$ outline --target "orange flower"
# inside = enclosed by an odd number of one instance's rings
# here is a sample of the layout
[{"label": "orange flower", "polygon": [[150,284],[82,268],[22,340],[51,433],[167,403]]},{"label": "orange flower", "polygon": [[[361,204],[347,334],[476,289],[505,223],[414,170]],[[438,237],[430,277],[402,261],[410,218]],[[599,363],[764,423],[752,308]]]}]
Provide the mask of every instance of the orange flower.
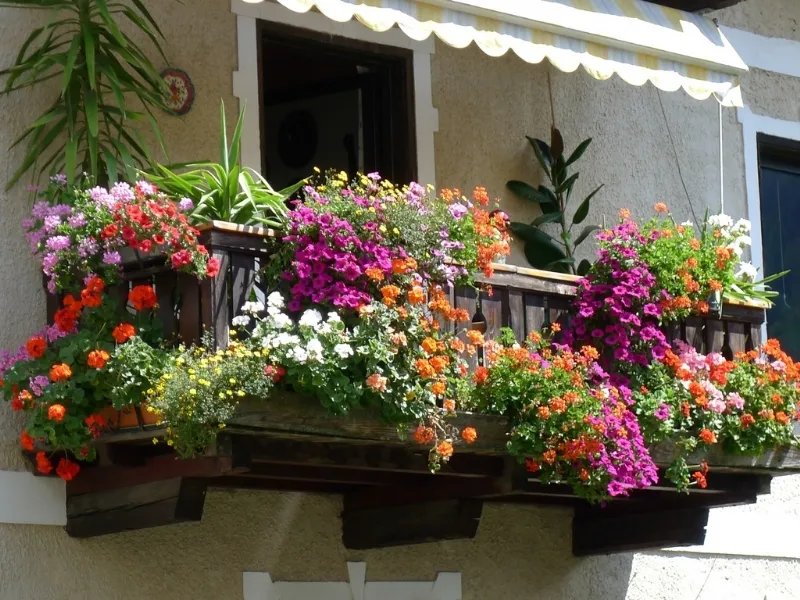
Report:
[{"label": "orange flower", "polygon": [[425,300],[425,296],[423,288],[419,286],[414,286],[408,293],[408,300],[410,304],[415,305],[422,304]]},{"label": "orange flower", "polygon": [[750,414],[745,414],[740,417],[740,424],[743,429],[747,429],[751,425],[755,423],[755,418]]},{"label": "orange flower", "polygon": [[33,437],[29,435],[26,431],[22,431],[20,437],[20,445],[24,450],[29,452],[34,450],[34,445],[35,441]]},{"label": "orange flower", "polygon": [[374,281],[379,282],[384,280],[384,275],[382,270],[376,267],[371,267],[364,270],[367,277]]},{"label": "orange flower", "polygon": [[437,381],[431,385],[431,392],[438,396],[444,395],[446,391],[446,384],[440,381]]},{"label": "orange flower", "polygon": [[393,258],[392,261],[392,274],[405,274],[407,270],[407,264],[405,259],[401,258]]},{"label": "orange flower", "polygon": [[407,257],[405,261],[406,265],[406,268],[410,271],[415,271],[418,267],[417,261],[412,257]]},{"label": "orange flower", "polygon": [[82,304],[70,295],[67,295],[64,299],[62,308],[57,311],[54,316],[54,321],[57,327],[63,332],[68,333],[74,328],[82,310]]},{"label": "orange flower", "polygon": [[717,280],[711,279],[707,282],[711,290],[716,291],[721,291],[723,288],[722,283]]},{"label": "orange flower", "polygon": [[618,214],[619,218],[623,220],[627,220],[631,218],[631,211],[625,208],[623,208],[619,210]]},{"label": "orange flower", "polygon": [[543,419],[548,419],[550,415],[550,409],[545,406],[542,406],[538,407],[537,412],[538,416]]},{"label": "orange flower", "polygon": [[589,472],[585,469],[581,469],[578,476],[580,480],[584,482],[589,480],[590,476]]},{"label": "orange flower", "polygon": [[429,361],[431,365],[437,373],[441,373],[450,363],[449,357],[442,355],[432,357]]},{"label": "orange flower", "polygon": [[112,336],[117,343],[121,344],[127,341],[136,334],[136,329],[132,324],[126,323],[122,323],[117,325],[112,332]]},{"label": "orange flower", "polygon": [[77,463],[63,457],[59,462],[56,472],[59,477],[65,481],[70,481],[79,473],[80,467]]},{"label": "orange flower", "polygon": [[692,249],[694,250],[698,250],[701,248],[701,244],[699,240],[693,238],[689,240],[689,244]]},{"label": "orange flower", "polygon": [[53,469],[52,465],[50,461],[45,452],[41,451],[36,454],[36,462],[37,470],[44,475],[48,475]]},{"label": "orange flower", "polygon": [[694,305],[694,310],[699,314],[708,314],[710,308],[708,303],[704,301],[697,301]]},{"label": "orange flower", "polygon": [[436,352],[437,348],[437,344],[435,339],[431,337],[426,337],[421,344],[422,349],[428,354],[432,354]]},{"label": "orange flower", "polygon": [[561,326],[559,323],[555,322],[550,325],[550,331],[554,333],[557,333],[561,331]]},{"label": "orange flower", "polygon": [[479,186],[474,189],[473,194],[473,199],[477,205],[485,206],[489,204],[489,198],[488,193],[485,187]]},{"label": "orange flower", "polygon": [[150,309],[156,306],[157,298],[155,291],[151,285],[138,285],[131,290],[128,298],[130,302],[137,311],[140,311]]},{"label": "orange flower", "polygon": [[455,412],[456,405],[454,400],[450,399],[446,399],[443,403],[443,408],[448,412]]},{"label": "orange flower", "polygon": [[396,298],[400,295],[401,291],[397,286],[392,285],[388,285],[381,288],[380,290],[383,297],[383,303],[388,306],[394,305]]},{"label": "orange flower", "polygon": [[707,480],[704,474],[700,471],[697,471],[692,474],[692,478],[694,479],[697,484],[699,488],[705,489],[707,486]]},{"label": "orange flower", "polygon": [[478,366],[475,372],[474,377],[475,381],[477,385],[483,385],[488,378],[489,374],[489,369],[484,366]]},{"label": "orange flower", "polygon": [[102,369],[106,364],[110,358],[109,353],[104,350],[95,350],[90,352],[87,359],[87,365],[92,368],[98,369]]},{"label": "orange flower", "polygon": [[426,379],[433,378],[436,374],[435,370],[428,360],[424,359],[417,359],[415,362],[415,366],[419,373],[421,377]]},{"label": "orange flower", "polygon": [[46,340],[40,336],[33,336],[26,343],[26,349],[31,358],[36,359],[41,358],[45,353],[47,346]]},{"label": "orange flower", "polygon": [[686,264],[687,268],[688,268],[692,269],[697,267],[698,265],[696,258],[692,257],[691,257],[687,260]]},{"label": "orange flower", "polygon": [[434,438],[434,432],[432,428],[419,425],[414,433],[414,438],[416,442],[422,445],[432,442]]},{"label": "orange flower", "polygon": [[655,204],[654,208],[655,212],[660,213],[669,213],[668,208],[666,204],[662,202],[659,202]]},{"label": "orange flower", "polygon": [[98,307],[102,302],[102,293],[104,289],[104,283],[102,279],[96,276],[92,276],[81,293],[81,300],[83,305],[89,307]]},{"label": "orange flower", "polygon": [[540,470],[540,466],[538,462],[532,459],[528,458],[525,462],[527,471],[530,472],[534,473],[539,471]]},{"label": "orange flower", "polygon": [[483,334],[479,331],[475,330],[468,330],[466,335],[470,343],[476,346],[482,346],[485,342]]},{"label": "orange flower", "polygon": [[464,428],[461,434],[462,439],[469,444],[474,443],[478,437],[475,428],[467,426],[469,427]]},{"label": "orange flower", "polygon": [[456,352],[461,353],[465,351],[466,346],[463,341],[457,338],[452,338],[449,343],[451,349]]},{"label": "orange flower", "polygon": [[436,453],[443,458],[449,458],[453,453],[453,447],[451,442],[447,441],[441,441],[436,447]]},{"label": "orange flower", "polygon": [[557,398],[552,398],[549,402],[549,407],[554,413],[558,414],[564,412],[566,409],[566,402],[561,398],[555,397]]},{"label": "orange flower", "polygon": [[542,458],[545,463],[552,465],[555,461],[557,456],[556,451],[552,449],[548,449],[548,450],[544,452]]},{"label": "orange flower", "polygon": [[681,411],[684,417],[687,418],[690,416],[690,406],[687,402],[683,402],[681,405]]},{"label": "orange flower", "polygon": [[51,420],[58,422],[62,422],[66,414],[66,409],[63,405],[59,404],[52,404],[48,409],[47,417]]},{"label": "orange flower", "polygon": [[72,371],[69,365],[65,363],[60,363],[52,366],[49,373],[51,381],[55,382],[68,380],[72,375]]},{"label": "orange flower", "polygon": [[706,428],[701,430],[699,436],[700,440],[707,444],[713,444],[717,442],[716,434],[710,430]]},{"label": "orange flower", "polygon": [[377,373],[371,375],[367,378],[366,382],[369,387],[375,391],[380,392],[385,391],[388,380],[387,378]]},{"label": "orange flower", "polygon": [[106,424],[105,418],[99,414],[91,415],[87,416],[84,421],[89,431],[90,435],[94,438],[98,438],[101,434],[101,430]]},{"label": "orange flower", "polygon": [[789,424],[790,420],[786,413],[782,411],[778,411],[780,412],[775,413],[775,420],[779,423],[783,425],[785,425]]}]

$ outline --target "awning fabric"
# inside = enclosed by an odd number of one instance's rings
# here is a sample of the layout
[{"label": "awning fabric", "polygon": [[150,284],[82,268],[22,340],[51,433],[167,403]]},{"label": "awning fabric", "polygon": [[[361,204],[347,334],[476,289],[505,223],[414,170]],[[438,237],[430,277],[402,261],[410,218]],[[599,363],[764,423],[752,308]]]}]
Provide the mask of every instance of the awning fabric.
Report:
[{"label": "awning fabric", "polygon": [[511,50],[528,63],[539,63],[546,58],[561,71],[572,72],[581,66],[594,78],[605,81],[615,73],[628,83],[639,86],[649,81],[665,92],[682,88],[693,98],[705,99],[713,94],[725,106],[743,106],[737,77],[748,68],[713,21],[705,17],[639,0],[276,0],[295,12],[306,12],[315,8],[332,20],[344,23],[354,18],[372,30],[382,32],[397,26],[412,39],[423,40],[434,34],[448,45],[462,49],[473,42],[489,56],[500,56]]}]

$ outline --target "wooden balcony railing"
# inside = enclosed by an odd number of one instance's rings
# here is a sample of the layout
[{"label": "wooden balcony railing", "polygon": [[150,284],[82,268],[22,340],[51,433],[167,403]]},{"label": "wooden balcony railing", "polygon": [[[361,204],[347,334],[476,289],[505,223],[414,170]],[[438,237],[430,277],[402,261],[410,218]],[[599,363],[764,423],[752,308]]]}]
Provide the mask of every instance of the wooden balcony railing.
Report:
[{"label": "wooden balcony railing", "polygon": [[[365,413],[333,418],[315,399],[286,393],[269,400],[242,404],[215,446],[203,457],[178,461],[167,447],[150,443],[161,431],[145,424],[108,433],[99,440],[99,463],[68,484],[68,533],[80,538],[201,518],[205,491],[210,487],[308,491],[344,494],[343,537],[347,548],[367,548],[475,536],[483,502],[558,504],[575,507],[573,546],[575,555],[701,543],[709,507],[755,502],[757,494],[767,493],[772,475],[800,470],[800,459],[795,451],[779,450],[757,458],[727,456],[721,453],[705,456],[714,471],[707,488],[679,495],[671,485],[660,484],[604,508],[590,507],[576,497],[568,486],[545,485],[530,476],[505,452],[508,424],[502,417],[462,414],[456,416],[456,426],[473,425],[479,430],[478,442],[457,452],[436,476],[427,471],[427,450],[398,437],[396,429]],[[265,286],[258,274],[274,247],[270,231],[216,224],[203,232],[203,241],[222,263],[219,277],[202,283],[170,272],[157,258],[126,266],[124,281],[113,291],[123,299],[129,286],[144,282],[154,283],[166,332],[189,342],[198,341],[206,328],[221,347],[228,343],[229,323],[254,290],[263,293]],[[498,264],[491,283],[492,293],[467,288],[451,290],[453,304],[468,311],[489,340],[503,327],[511,327],[519,338],[566,317],[576,289],[575,277]],[[702,350],[730,353],[758,346],[765,314],[762,306],[724,305],[721,318],[688,319],[668,332]],[[658,465],[671,462],[669,447],[651,449]]]}]

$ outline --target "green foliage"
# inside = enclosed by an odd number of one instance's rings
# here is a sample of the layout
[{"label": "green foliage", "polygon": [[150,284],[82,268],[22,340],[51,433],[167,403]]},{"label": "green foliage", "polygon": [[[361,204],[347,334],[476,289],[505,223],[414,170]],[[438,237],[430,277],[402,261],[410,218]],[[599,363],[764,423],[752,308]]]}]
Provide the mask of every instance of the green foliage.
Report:
[{"label": "green foliage", "polygon": [[[576,266],[575,252],[577,247],[594,231],[600,228],[595,225],[584,226],[574,238],[573,229],[587,218],[593,198],[603,186],[599,186],[583,199],[568,224],[566,213],[579,173],[570,174],[568,168],[582,156],[591,142],[591,138],[584,140],[569,156],[565,156],[563,139],[559,130],[554,127],[551,131],[551,141],[549,145],[544,141],[527,136],[537,161],[545,173],[549,185],[540,185],[536,188],[524,182],[514,180],[507,182],[508,189],[522,199],[539,204],[543,214],[529,223],[511,222],[511,231],[525,243],[525,254],[528,261],[533,267],[562,272],[577,273],[584,276],[588,271],[591,263],[585,259]],[[551,236],[541,229],[541,225],[557,223],[562,231],[558,237]]]},{"label": "green foliage", "polygon": [[118,345],[112,355],[113,361],[109,363],[108,372],[111,378],[111,389],[110,398],[114,407],[119,410],[128,405],[140,403],[146,392],[151,386],[153,381],[157,381],[167,364],[167,354],[163,349],[150,345],[137,335],[124,344]]},{"label": "green foliage", "polygon": [[[177,167],[156,165],[153,173],[143,175],[163,191],[174,197],[188,197],[196,205],[191,217],[195,222],[202,223],[214,220],[226,221],[242,225],[281,227],[286,222],[286,200],[305,183],[305,180],[280,191],[274,190],[263,176],[253,169],[241,165],[241,139],[245,110],[241,111],[229,145],[224,104],[222,102],[220,124],[221,130],[219,162],[199,162]],[[176,172],[182,168],[189,169],[182,172]]]},{"label": "green foliage", "polygon": [[[98,0],[2,0],[0,6],[50,10],[48,23],[32,31],[20,49],[12,66],[0,71],[0,76],[5,76],[5,84],[0,93],[7,94],[54,79],[61,81],[60,93],[47,110],[33,121],[12,147],[26,140],[28,145],[22,163],[12,175],[7,188],[13,187],[24,174],[31,172],[34,182],[44,173],[65,172],[70,182],[79,172],[87,172],[103,184],[115,182],[119,174],[126,174],[132,180],[135,167],[150,162],[150,154],[146,145],[131,124],[148,121],[163,149],[163,141],[152,108],[164,109],[164,85],[157,71],[140,46],[118,26],[117,18],[129,21],[137,31],[144,34],[163,58],[159,40],[163,37],[158,25],[140,0],[132,0],[131,4]],[[131,110],[130,105],[140,107],[144,110]]]}]

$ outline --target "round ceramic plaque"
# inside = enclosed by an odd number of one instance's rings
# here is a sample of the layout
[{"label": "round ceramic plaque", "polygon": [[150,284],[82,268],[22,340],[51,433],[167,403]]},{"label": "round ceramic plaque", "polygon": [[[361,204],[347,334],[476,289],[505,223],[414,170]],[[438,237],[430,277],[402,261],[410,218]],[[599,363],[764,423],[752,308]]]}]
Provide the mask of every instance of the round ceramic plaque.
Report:
[{"label": "round ceramic plaque", "polygon": [[167,86],[166,105],[173,114],[180,115],[185,115],[191,109],[195,95],[195,90],[192,82],[187,73],[179,69],[170,68],[163,71],[161,75]]}]

